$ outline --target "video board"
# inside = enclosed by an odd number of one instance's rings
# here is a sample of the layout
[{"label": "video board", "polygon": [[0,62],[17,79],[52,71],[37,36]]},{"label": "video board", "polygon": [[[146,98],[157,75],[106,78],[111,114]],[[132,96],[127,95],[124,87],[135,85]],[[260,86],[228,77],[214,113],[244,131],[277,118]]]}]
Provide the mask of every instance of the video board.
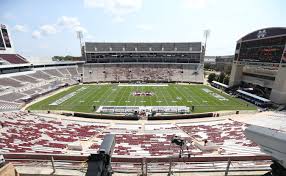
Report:
[{"label": "video board", "polygon": [[0,31],[0,50],[5,50],[4,40],[3,39],[1,29]]},{"label": "video board", "polygon": [[262,39],[248,41],[242,42],[240,47],[239,54],[237,58],[238,61],[251,62],[275,63],[280,63],[284,51],[286,40],[286,36],[281,36],[283,37],[278,37]]},{"label": "video board", "polygon": [[7,48],[11,48],[11,45],[8,33],[7,29],[3,24],[1,27],[2,34],[6,47]]}]

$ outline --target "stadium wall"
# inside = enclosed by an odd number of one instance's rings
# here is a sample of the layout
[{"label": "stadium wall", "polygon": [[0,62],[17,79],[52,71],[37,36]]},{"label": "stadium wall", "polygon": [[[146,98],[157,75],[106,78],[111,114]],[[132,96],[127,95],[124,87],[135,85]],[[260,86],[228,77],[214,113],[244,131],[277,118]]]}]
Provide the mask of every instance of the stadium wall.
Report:
[{"label": "stadium wall", "polygon": [[270,99],[275,102],[279,104],[285,104],[286,102],[286,82],[285,78],[286,72],[286,67],[281,67],[279,70],[274,83],[273,88],[271,92]]},{"label": "stadium wall", "polygon": [[[212,117],[215,115],[212,113],[201,113],[199,114],[189,114],[185,115],[181,114],[177,115],[170,115],[158,116],[148,117],[148,120],[174,120],[185,119],[202,118]],[[98,119],[119,120],[139,120],[139,118],[138,116],[134,116],[112,115],[91,114],[87,113],[80,113],[76,112],[75,114],[74,112],[74,116],[79,117],[89,118]]]},{"label": "stadium wall", "polygon": [[77,112],[73,114],[75,115],[73,116],[86,118],[101,119],[116,120],[139,120],[139,117],[137,116],[127,116],[107,115],[96,114],[80,113]]}]

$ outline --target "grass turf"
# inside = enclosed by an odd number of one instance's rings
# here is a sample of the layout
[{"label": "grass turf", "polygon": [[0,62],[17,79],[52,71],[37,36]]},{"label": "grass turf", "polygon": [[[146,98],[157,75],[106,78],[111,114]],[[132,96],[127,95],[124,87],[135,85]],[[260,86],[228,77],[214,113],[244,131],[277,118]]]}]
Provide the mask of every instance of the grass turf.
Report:
[{"label": "grass turf", "polygon": [[[34,104],[28,107],[29,110],[64,110],[82,112],[93,112],[93,106],[159,106],[195,106],[193,113],[209,112],[225,110],[254,110],[256,107],[244,101],[225,94],[211,87],[204,85],[183,85],[169,84],[169,86],[163,87],[156,87],[144,86],[136,87],[132,86],[122,87],[115,84],[111,84],[107,85],[77,85]],[[67,95],[83,87],[87,88],[74,96],[68,99],[59,105],[48,105]],[[204,91],[203,89],[208,89],[215,93],[225,97],[229,101],[223,101]],[[154,96],[133,96],[132,93],[136,91],[147,92],[153,92]]]}]

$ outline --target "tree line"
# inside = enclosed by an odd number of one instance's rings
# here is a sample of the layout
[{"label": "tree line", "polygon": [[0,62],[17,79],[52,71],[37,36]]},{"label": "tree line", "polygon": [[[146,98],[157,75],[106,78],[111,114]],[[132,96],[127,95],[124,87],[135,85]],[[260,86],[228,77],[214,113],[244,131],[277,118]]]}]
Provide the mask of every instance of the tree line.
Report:
[{"label": "tree line", "polygon": [[208,78],[208,82],[211,83],[212,81],[216,81],[227,85],[229,84],[229,79],[230,79],[229,75],[222,72],[219,74],[217,74],[213,73],[209,74]]}]

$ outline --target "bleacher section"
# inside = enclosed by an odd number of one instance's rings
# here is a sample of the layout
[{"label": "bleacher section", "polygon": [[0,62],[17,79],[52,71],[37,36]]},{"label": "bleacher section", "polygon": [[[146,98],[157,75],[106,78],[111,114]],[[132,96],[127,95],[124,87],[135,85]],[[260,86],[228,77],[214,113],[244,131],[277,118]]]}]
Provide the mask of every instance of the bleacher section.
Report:
[{"label": "bleacher section", "polygon": [[43,72],[44,71],[37,70],[39,71],[35,71],[37,72],[35,73],[27,75],[38,79],[47,80],[51,79],[51,78],[48,74]]},{"label": "bleacher section", "polygon": [[23,57],[18,54],[0,54],[0,60],[3,60],[11,64],[24,64],[29,62]]},{"label": "bleacher section", "polygon": [[[175,135],[184,139],[191,144],[188,152],[192,157],[199,156],[209,156],[258,155],[262,154],[257,146],[245,138],[243,131],[247,124],[227,119],[206,121],[198,122],[192,122],[192,120],[182,123],[150,123],[140,124],[142,123],[133,124],[122,122],[116,123],[109,121],[104,122],[95,120],[81,121],[75,119],[71,120],[66,118],[48,117],[43,115],[31,114],[24,112],[7,112],[0,113],[1,119],[0,134],[0,152],[7,153],[50,153],[73,154],[79,155],[84,154],[93,153],[97,151],[105,134],[116,134],[116,143],[114,156],[137,157],[166,157],[179,152],[179,148],[170,141]],[[207,138],[209,143],[213,143],[219,147],[219,150],[208,151],[202,150],[195,143]],[[68,147],[71,143],[78,145],[80,149],[75,150]]]},{"label": "bleacher section", "polygon": [[0,112],[4,111],[17,110],[19,108],[19,104],[8,102],[4,101],[0,101]]},{"label": "bleacher section", "polygon": [[68,68],[60,68],[57,70],[63,74],[61,75],[67,76],[71,76],[67,69]]},{"label": "bleacher section", "polygon": [[198,64],[86,64],[84,67],[84,82],[128,82],[132,81],[155,82],[188,82],[199,83],[203,82],[203,71],[202,67]]},{"label": "bleacher section", "polygon": [[22,82],[37,83],[40,81],[36,79],[27,75],[21,75],[19,76],[15,76],[11,77],[17,80]]},{"label": "bleacher section", "polygon": [[1,118],[2,116],[1,125],[0,148],[1,152],[13,152],[20,153],[24,152],[29,153],[64,153],[68,143],[76,141],[83,138],[87,138],[97,134],[99,132],[104,128],[104,126],[91,123],[78,122],[70,121],[61,121],[42,117],[37,115],[29,114],[22,112],[12,113],[1,113]]},{"label": "bleacher section", "polygon": [[3,94],[5,95],[0,95],[0,100],[1,100],[9,102],[19,101],[19,99],[23,98],[28,95],[16,92],[11,92],[13,93]]},{"label": "bleacher section", "polygon": [[0,88],[1,86],[0,95],[0,111],[15,109],[19,108],[25,101],[29,101],[34,98],[56,89],[65,85],[66,84],[72,85],[78,83],[77,79],[79,78],[79,74],[77,71],[77,66],[65,66],[67,67],[60,66],[62,67],[42,68],[38,68],[33,71],[14,73],[0,75]]},{"label": "bleacher section", "polygon": [[23,85],[22,86],[21,82],[15,80],[10,78],[0,78],[0,85],[4,86],[15,87],[22,87]]},{"label": "bleacher section", "polygon": [[63,77],[63,75],[56,69],[47,69],[49,70],[44,70],[45,73],[56,77]]},{"label": "bleacher section", "polygon": [[74,77],[79,77],[79,73],[77,72],[77,68],[73,67],[68,67],[67,69],[71,76]]},{"label": "bleacher section", "polygon": [[246,127],[246,124],[240,122],[229,120],[223,120],[225,121],[207,122],[199,123],[195,123],[191,125],[185,124],[180,124],[180,128],[187,133],[192,136],[195,140],[200,141],[206,140],[215,144],[215,145],[222,146],[223,151],[222,154],[229,155],[245,154],[246,155],[261,154],[259,147],[256,144],[249,140],[247,140],[243,132]]},{"label": "bleacher section", "polygon": [[203,83],[203,61],[202,57],[203,47],[201,42],[162,43],[117,43],[86,42],[84,47],[85,47],[82,57],[85,59],[86,63],[83,70],[84,76],[84,82],[128,82],[132,81],[155,82],[184,82]]}]

